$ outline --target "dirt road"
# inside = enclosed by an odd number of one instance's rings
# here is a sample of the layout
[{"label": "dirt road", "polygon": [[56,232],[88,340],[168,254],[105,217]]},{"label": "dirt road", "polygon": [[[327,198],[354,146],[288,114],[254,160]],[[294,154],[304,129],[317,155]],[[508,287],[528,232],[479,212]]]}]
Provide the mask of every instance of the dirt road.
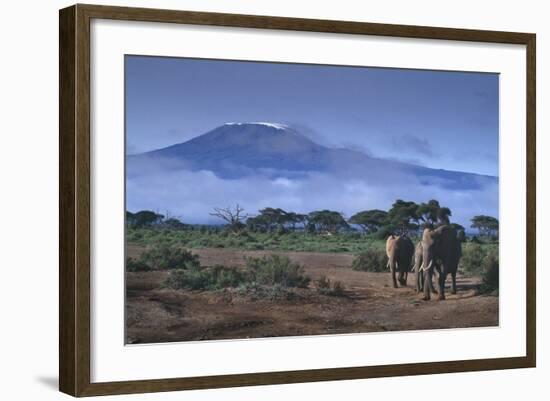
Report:
[{"label": "dirt road", "polygon": [[[414,274],[409,274],[408,287],[395,289],[390,287],[390,273],[374,273],[354,271],[350,267],[354,255],[341,253],[281,252],[303,265],[306,273],[313,279],[309,287],[314,287],[317,279],[324,275],[331,280],[341,281],[345,287],[345,296],[337,297],[322,295],[311,289],[298,289],[292,299],[276,300],[252,300],[234,290],[207,291],[174,290],[162,288],[161,284],[168,273],[163,271],[132,273],[127,273],[126,303],[127,331],[127,343],[139,343],[307,335],[402,330],[432,329],[493,326],[498,325],[498,297],[477,295],[475,289],[480,279],[476,277],[457,277],[458,294],[454,295],[448,293],[446,301],[422,301],[414,289]],[[236,266],[244,266],[244,255],[257,257],[273,252],[218,249],[194,249],[203,265],[222,264]],[[138,256],[143,248],[128,246],[128,256]]]}]

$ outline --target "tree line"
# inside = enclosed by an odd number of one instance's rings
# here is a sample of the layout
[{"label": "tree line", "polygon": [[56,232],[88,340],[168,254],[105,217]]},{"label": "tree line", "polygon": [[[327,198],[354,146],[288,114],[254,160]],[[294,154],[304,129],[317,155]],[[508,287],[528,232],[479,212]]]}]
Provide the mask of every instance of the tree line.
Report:
[{"label": "tree line", "polygon": [[[219,219],[225,223],[225,227],[233,232],[240,232],[246,229],[252,232],[277,233],[299,231],[307,233],[320,234],[336,234],[342,232],[359,230],[365,234],[375,234],[380,237],[384,237],[392,233],[399,234],[418,233],[423,227],[434,227],[446,224],[450,224],[464,235],[465,228],[459,224],[450,222],[451,210],[447,207],[441,206],[437,200],[419,203],[397,199],[388,211],[376,209],[359,211],[346,219],[343,213],[331,210],[319,210],[304,214],[277,208],[267,207],[258,211],[254,216],[247,214],[241,206],[222,208],[214,208],[210,215]],[[164,215],[146,210],[135,213],[126,212],[126,224],[130,227],[162,227],[174,229],[185,229],[187,225],[178,218]],[[498,237],[499,222],[496,218],[484,215],[477,215],[472,218],[470,227],[478,230],[480,236]]]}]

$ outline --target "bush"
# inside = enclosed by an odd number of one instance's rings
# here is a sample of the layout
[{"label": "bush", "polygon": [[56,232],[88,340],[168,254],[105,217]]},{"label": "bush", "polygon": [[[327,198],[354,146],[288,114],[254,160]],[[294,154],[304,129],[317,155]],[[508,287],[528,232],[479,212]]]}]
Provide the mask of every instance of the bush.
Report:
[{"label": "bush", "polygon": [[[247,267],[246,271],[233,267],[227,267],[220,265],[209,267],[202,267],[198,263],[189,265],[186,269],[175,269],[170,272],[164,283],[166,287],[174,289],[214,290],[239,287],[239,292],[246,292],[255,298],[282,299],[289,299],[296,296],[285,289],[292,287],[306,288],[311,278],[303,274],[303,268],[298,264],[291,262],[287,256],[272,255],[261,258],[247,258],[246,263]],[[342,290],[335,282],[335,293]]]},{"label": "bush", "polygon": [[323,275],[316,283],[317,287],[317,290],[320,294],[332,296],[343,296],[344,294],[345,288],[341,281],[336,281],[332,283],[327,277]]},{"label": "bush", "polygon": [[183,289],[185,288],[195,290],[216,290],[231,287],[236,287],[246,281],[244,274],[236,268],[232,267],[225,267],[217,264],[216,266],[208,267],[193,266],[189,269],[175,269],[170,272],[164,283],[165,286],[174,289]]},{"label": "bush", "polygon": [[292,262],[287,256],[274,255],[265,256],[261,258],[256,258],[250,257],[246,258],[246,265],[247,269],[250,274],[250,279],[258,284],[271,286],[278,285],[285,287],[295,287],[306,288],[310,282],[310,278],[304,274],[303,267],[297,263]]},{"label": "bush", "polygon": [[150,266],[143,262],[143,261],[130,257],[129,256],[126,260],[126,271],[133,272],[149,271],[151,270]]},{"label": "bush", "polygon": [[382,272],[386,271],[387,263],[387,258],[386,254],[383,250],[372,247],[370,247],[356,256],[352,263],[352,270],[375,272]]},{"label": "bush", "polygon": [[498,256],[494,254],[488,254],[483,261],[483,270],[482,283],[479,289],[479,293],[496,293],[498,296],[499,284],[499,263]]},{"label": "bush", "polygon": [[245,296],[249,296],[251,300],[268,300],[272,301],[289,300],[300,298],[300,295],[296,293],[291,289],[280,285],[267,286],[252,282],[248,282],[238,287],[238,294]]},{"label": "bush", "polygon": [[191,289],[207,289],[212,283],[210,277],[198,268],[193,268],[188,270],[180,269],[172,270],[164,281],[164,285],[169,288],[176,289],[182,289],[186,288]]},{"label": "bush", "polygon": [[463,246],[462,256],[459,263],[460,267],[468,274],[481,274],[483,270],[483,264],[486,254],[482,246],[476,243],[470,243]]},{"label": "bush", "polygon": [[217,265],[210,268],[215,278],[216,286],[219,288],[233,287],[237,287],[248,279],[245,273],[237,268],[233,267],[226,267],[221,265]]},{"label": "bush", "polygon": [[199,266],[199,259],[198,255],[194,254],[187,250],[172,246],[166,243],[159,243],[152,247],[145,250],[140,257],[140,262],[150,266],[150,270],[163,270],[176,268],[181,269],[190,268]]},{"label": "bush", "polygon": [[248,244],[246,247],[247,250],[263,250],[264,248],[265,247],[261,244],[255,243],[251,243],[253,244]]}]

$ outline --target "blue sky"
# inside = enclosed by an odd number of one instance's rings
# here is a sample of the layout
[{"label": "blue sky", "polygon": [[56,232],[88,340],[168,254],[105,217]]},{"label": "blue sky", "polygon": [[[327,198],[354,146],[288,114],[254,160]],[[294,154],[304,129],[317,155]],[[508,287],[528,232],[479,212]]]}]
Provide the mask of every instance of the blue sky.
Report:
[{"label": "blue sky", "polygon": [[374,156],[401,160],[432,167],[494,175],[498,175],[498,75],[494,74],[311,65],[132,56],[126,56],[126,101],[127,153],[138,153],[186,141],[227,122],[268,121],[292,125],[314,140],[328,146],[353,148]]},{"label": "blue sky", "polygon": [[[498,120],[499,76],[495,74],[251,62],[157,57],[126,56],[126,140],[128,154],[140,153],[184,142],[229,122],[273,122],[292,126],[300,133],[325,146],[351,148],[372,156],[410,162],[430,167],[498,176]],[[453,211],[452,221],[468,226],[473,215],[484,214],[498,217],[498,182],[475,190],[460,188],[449,189],[437,183],[425,184],[411,176],[379,182],[366,176],[345,179],[334,174],[309,172],[305,177],[285,180],[266,177],[260,172],[238,179],[225,179],[210,171],[178,170],[127,177],[127,209],[133,211],[147,209],[171,214],[189,223],[221,223],[209,214],[214,207],[227,207],[238,203],[252,214],[267,206],[303,213],[324,209],[336,210],[348,217],[361,210],[376,209],[388,210],[398,198],[420,202],[436,199]]]}]

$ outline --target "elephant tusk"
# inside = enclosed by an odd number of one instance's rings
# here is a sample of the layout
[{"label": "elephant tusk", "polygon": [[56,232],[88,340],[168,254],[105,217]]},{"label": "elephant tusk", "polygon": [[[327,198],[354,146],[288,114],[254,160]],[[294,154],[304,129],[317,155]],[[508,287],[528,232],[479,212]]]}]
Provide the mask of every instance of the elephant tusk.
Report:
[{"label": "elephant tusk", "polygon": [[430,269],[433,263],[433,259],[432,259],[427,267],[425,267],[422,265],[420,269],[420,271],[425,271]]}]

